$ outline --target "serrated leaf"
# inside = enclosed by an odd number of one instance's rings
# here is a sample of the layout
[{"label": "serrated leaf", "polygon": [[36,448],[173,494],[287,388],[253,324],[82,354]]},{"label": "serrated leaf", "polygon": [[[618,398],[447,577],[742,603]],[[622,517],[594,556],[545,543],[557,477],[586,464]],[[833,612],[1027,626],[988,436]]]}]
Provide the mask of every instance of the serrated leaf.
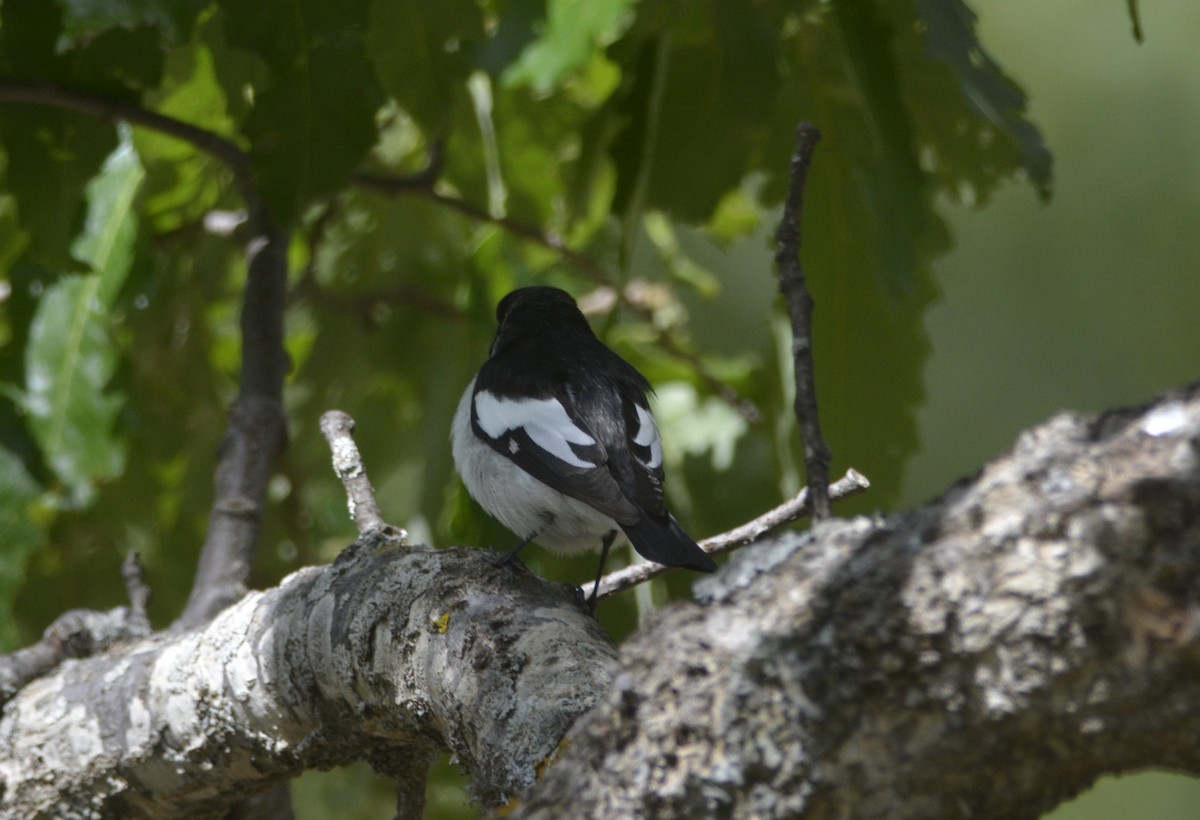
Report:
[{"label": "serrated leaf", "polygon": [[108,389],[120,357],[108,334],[108,313],[129,270],[137,223],[131,209],[144,172],[130,145],[124,145],[110,158],[101,174],[89,186],[89,210],[85,228],[72,250],[91,265],[93,274],[65,276],[44,292],[31,328],[26,354],[26,389],[23,401],[30,428],[55,476],[69,489],[73,504],[85,504],[91,499],[95,480],[121,472],[126,445],[113,429],[124,398]]},{"label": "serrated leaf", "polygon": [[1025,117],[1027,102],[1025,95],[981,45],[975,34],[976,14],[959,0],[917,0],[917,11],[926,28],[926,46],[930,55],[947,63],[956,77],[966,102],[975,113],[996,127],[1019,147],[1021,162],[1043,199],[1049,199],[1052,183],[1053,157],[1040,133]]},{"label": "serrated leaf", "polygon": [[[614,145],[613,156],[618,168],[618,193],[614,207],[622,213],[638,204],[637,190],[645,191],[644,208],[661,208],[684,221],[705,222],[724,194],[736,186],[745,172],[759,131],[769,119],[773,97],[780,80],[777,66],[781,29],[764,8],[750,4],[709,2],[679,5],[666,30],[651,33],[643,48],[664,51],[653,59],[648,54],[638,62],[634,80],[617,104],[628,125],[625,136]],[[646,32],[633,31],[632,38],[646,37]]]},{"label": "serrated leaf", "polygon": [[260,189],[277,220],[286,225],[292,222],[304,206],[317,198],[344,187],[377,138],[374,117],[381,101],[369,64],[360,52],[336,47],[321,47],[309,53],[304,64],[259,95],[243,130],[253,142],[252,162]]}]

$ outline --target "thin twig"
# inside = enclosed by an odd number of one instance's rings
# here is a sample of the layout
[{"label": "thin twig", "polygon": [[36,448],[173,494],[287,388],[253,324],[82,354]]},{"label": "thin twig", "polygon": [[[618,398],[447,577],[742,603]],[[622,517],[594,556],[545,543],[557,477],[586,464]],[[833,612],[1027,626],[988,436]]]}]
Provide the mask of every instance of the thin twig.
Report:
[{"label": "thin twig", "polygon": [[382,517],[360,453],[352,437],[355,423],[347,413],[339,410],[330,410],[323,414],[320,421],[320,429],[331,450],[334,470],[346,490],[350,514],[360,535],[365,536],[373,532],[386,531],[406,541],[407,534],[386,523]]},{"label": "thin twig", "polygon": [[[717,555],[730,552],[755,541],[768,531],[790,523],[810,513],[810,496],[806,487],[792,498],[775,508],[752,520],[729,531],[703,540],[699,545],[710,554]],[[643,562],[608,574],[600,580],[598,598],[602,599],[620,592],[668,572],[671,568],[652,562]],[[864,492],[870,485],[868,479],[854,469],[849,469],[845,476],[828,487],[830,497],[838,500]]]},{"label": "thin twig", "polygon": [[800,259],[801,229],[805,186],[813,152],[821,137],[819,130],[809,123],[802,123],[796,130],[796,149],[791,162],[791,178],[783,215],[776,234],[776,259],[780,280],[780,290],[784,294],[792,324],[795,385],[795,411],[803,437],[807,479],[812,492],[813,521],[819,522],[831,516],[828,482],[831,452],[820,431],[812,350],[811,318],[813,301],[807,289]]}]

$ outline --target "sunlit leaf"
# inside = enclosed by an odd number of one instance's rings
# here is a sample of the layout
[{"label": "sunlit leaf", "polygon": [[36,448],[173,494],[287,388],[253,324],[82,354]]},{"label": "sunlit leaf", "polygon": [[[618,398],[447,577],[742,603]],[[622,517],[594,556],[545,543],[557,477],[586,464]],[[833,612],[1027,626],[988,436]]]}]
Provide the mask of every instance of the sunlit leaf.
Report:
[{"label": "sunlit leaf", "polygon": [[504,72],[504,83],[511,85],[529,84],[537,92],[544,94],[559,85],[569,73],[579,70],[590,61],[598,45],[607,44],[615,37],[621,24],[627,21],[631,4],[630,0],[550,0],[543,31],[522,53],[517,61]]},{"label": "sunlit leaf", "polygon": [[109,336],[108,313],[129,270],[137,220],[131,210],[143,173],[132,147],[125,145],[109,159],[104,171],[89,187],[89,211],[86,226],[73,251],[92,266],[93,274],[65,276],[44,292],[31,328],[26,355],[26,390],[24,401],[30,427],[56,476],[71,490],[73,503],[85,503],[91,498],[93,481],[121,472],[126,445],[113,428],[124,399],[108,389],[119,359]]}]

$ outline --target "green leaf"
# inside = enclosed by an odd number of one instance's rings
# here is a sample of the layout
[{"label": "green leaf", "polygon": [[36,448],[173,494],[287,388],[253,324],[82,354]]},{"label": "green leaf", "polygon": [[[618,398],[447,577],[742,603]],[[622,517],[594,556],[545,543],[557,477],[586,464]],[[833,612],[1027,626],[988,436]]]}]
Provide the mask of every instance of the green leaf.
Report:
[{"label": "green leaf", "polygon": [[34,552],[44,541],[44,527],[38,522],[33,509],[43,489],[27,474],[20,460],[6,450],[0,447],[0,651],[7,652],[16,648],[18,640],[12,616],[14,600],[25,578],[27,564]]},{"label": "green leaf", "polygon": [[640,191],[645,191],[644,208],[662,208],[681,220],[706,222],[723,195],[749,170],[748,160],[769,117],[780,75],[778,69],[781,27],[760,5],[711,2],[676,5],[661,32],[635,26],[619,50],[632,48],[643,53],[620,98],[615,101],[619,119],[627,124],[612,153],[619,174],[615,209],[622,213],[638,205]]},{"label": "green leaf", "polygon": [[432,136],[440,135],[452,116],[454,107],[465,102],[465,80],[474,68],[468,57],[467,44],[483,42],[484,36],[483,19],[479,6],[471,0],[441,0],[432,3],[413,0],[375,0],[371,3],[368,36],[368,49],[382,87]]},{"label": "green leaf", "polygon": [[0,122],[0,138],[8,159],[4,182],[17,201],[21,226],[29,233],[32,253],[48,267],[60,270],[78,270],[80,265],[68,254],[71,241],[80,228],[87,184],[117,144],[115,129],[110,125],[79,115],[53,109],[30,106],[5,106]]},{"label": "green leaf", "polygon": [[565,77],[585,66],[592,58],[599,44],[610,42],[617,36],[622,24],[629,18],[632,4],[629,0],[549,0],[549,11],[543,33],[523,51],[518,60],[504,72],[503,83],[511,86],[530,85],[536,93],[544,94],[559,86]]},{"label": "green leaf", "polygon": [[[253,106],[242,128],[252,147],[251,159],[262,196],[280,223],[291,226],[302,209],[315,199],[344,187],[376,139],[375,115],[384,100],[365,52],[364,27],[367,0],[344,2],[273,0],[248,4],[226,0],[221,4],[225,14],[224,32],[229,44],[260,57],[269,69],[271,75],[252,88]],[[222,80],[232,97],[228,80]]]},{"label": "green leaf", "polygon": [[323,46],[313,50],[297,68],[259,96],[244,129],[253,143],[252,161],[262,195],[281,224],[290,224],[306,205],[345,186],[376,140],[375,113],[381,103],[369,64],[359,51]]},{"label": "green leaf", "polygon": [[1052,184],[1052,154],[1038,131],[1025,117],[1027,101],[1021,89],[1003,73],[1002,69],[981,45],[975,34],[976,15],[960,0],[917,0],[917,12],[927,28],[926,45],[931,56],[947,63],[958,81],[963,97],[975,114],[994,126],[1007,139],[1015,142],[1019,149],[1021,161],[1043,200],[1050,198]]},{"label": "green leaf", "polygon": [[[142,210],[157,232],[176,230],[184,225],[197,222],[216,205],[222,191],[222,176],[211,172],[217,161],[190,143],[145,129],[136,129],[133,135],[134,144],[147,173],[141,197]],[[168,57],[164,80],[159,90],[148,97],[148,105],[158,112],[223,135],[233,134],[233,125],[227,112],[224,94],[216,76],[212,51],[204,43],[193,47],[174,49]]]},{"label": "green leaf", "polygon": [[514,61],[518,58],[527,46],[537,38],[537,26],[546,18],[546,0],[500,0],[495,4],[495,23],[493,32],[484,43],[467,42],[464,46],[464,51],[473,64],[493,77],[497,77]]},{"label": "green leaf", "polygon": [[125,445],[113,428],[124,397],[109,391],[109,384],[118,364],[119,356],[109,336],[109,311],[130,269],[131,254],[137,228],[132,206],[144,172],[128,143],[113,154],[100,176],[89,186],[89,209],[86,227],[72,250],[91,265],[93,274],[64,276],[44,293],[32,325],[26,355],[26,390],[23,401],[30,428],[54,473],[70,490],[72,504],[85,504],[91,499],[95,480],[118,474],[123,469]]}]

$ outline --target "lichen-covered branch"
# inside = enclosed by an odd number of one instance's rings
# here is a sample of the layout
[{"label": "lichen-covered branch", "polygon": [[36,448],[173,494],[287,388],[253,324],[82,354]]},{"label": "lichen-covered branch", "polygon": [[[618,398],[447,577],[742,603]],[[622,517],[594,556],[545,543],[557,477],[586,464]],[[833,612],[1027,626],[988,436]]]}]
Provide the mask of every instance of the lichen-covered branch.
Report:
[{"label": "lichen-covered branch", "polygon": [[834,521],[742,551],[717,575],[697,585],[698,601],[661,611],[617,654],[573,590],[491,565],[480,551],[410,548],[378,531],[350,548],[332,567],[304,569],[267,592],[252,593],[197,632],[155,635],[60,667],[21,689],[0,717],[0,816],[81,816],[210,816],[305,769],[365,758],[400,783],[401,816],[415,817],[429,760],[446,747],[468,768],[477,797],[491,808],[522,792],[517,814],[526,817],[1035,817],[1105,774],[1155,767],[1200,771],[1200,398],[1198,383],[1146,407],[1087,418],[1065,414],[1023,435],[1014,450],[926,506],[887,518]]},{"label": "lichen-covered branch", "polygon": [[526,800],[518,817],[691,817],[820,818],[1035,817],[1093,783],[1101,775],[1155,766],[1200,773],[1200,477],[1200,384],[1141,410],[1112,412],[1095,420],[1066,414],[1021,436],[1014,450],[926,507],[889,518],[836,521],[739,553],[721,574],[699,584],[700,604],[671,608],[621,649],[620,672],[598,708],[571,731],[568,750]]},{"label": "lichen-covered branch", "polygon": [[[604,692],[615,650],[571,589],[491,565],[480,551],[410,548],[379,534],[350,547],[333,566],[301,570],[274,589],[250,594],[198,631],[154,636],[100,656],[64,663],[55,673],[25,687],[6,707],[0,723],[0,815],[26,817],[48,812],[57,817],[219,816],[233,803],[277,785],[305,768],[326,767],[365,758],[393,779],[423,781],[430,761],[449,748],[469,771],[477,798],[494,807],[533,782],[536,766],[552,753],[565,731]],[[420,816],[420,807],[408,806],[405,816]]]}]

